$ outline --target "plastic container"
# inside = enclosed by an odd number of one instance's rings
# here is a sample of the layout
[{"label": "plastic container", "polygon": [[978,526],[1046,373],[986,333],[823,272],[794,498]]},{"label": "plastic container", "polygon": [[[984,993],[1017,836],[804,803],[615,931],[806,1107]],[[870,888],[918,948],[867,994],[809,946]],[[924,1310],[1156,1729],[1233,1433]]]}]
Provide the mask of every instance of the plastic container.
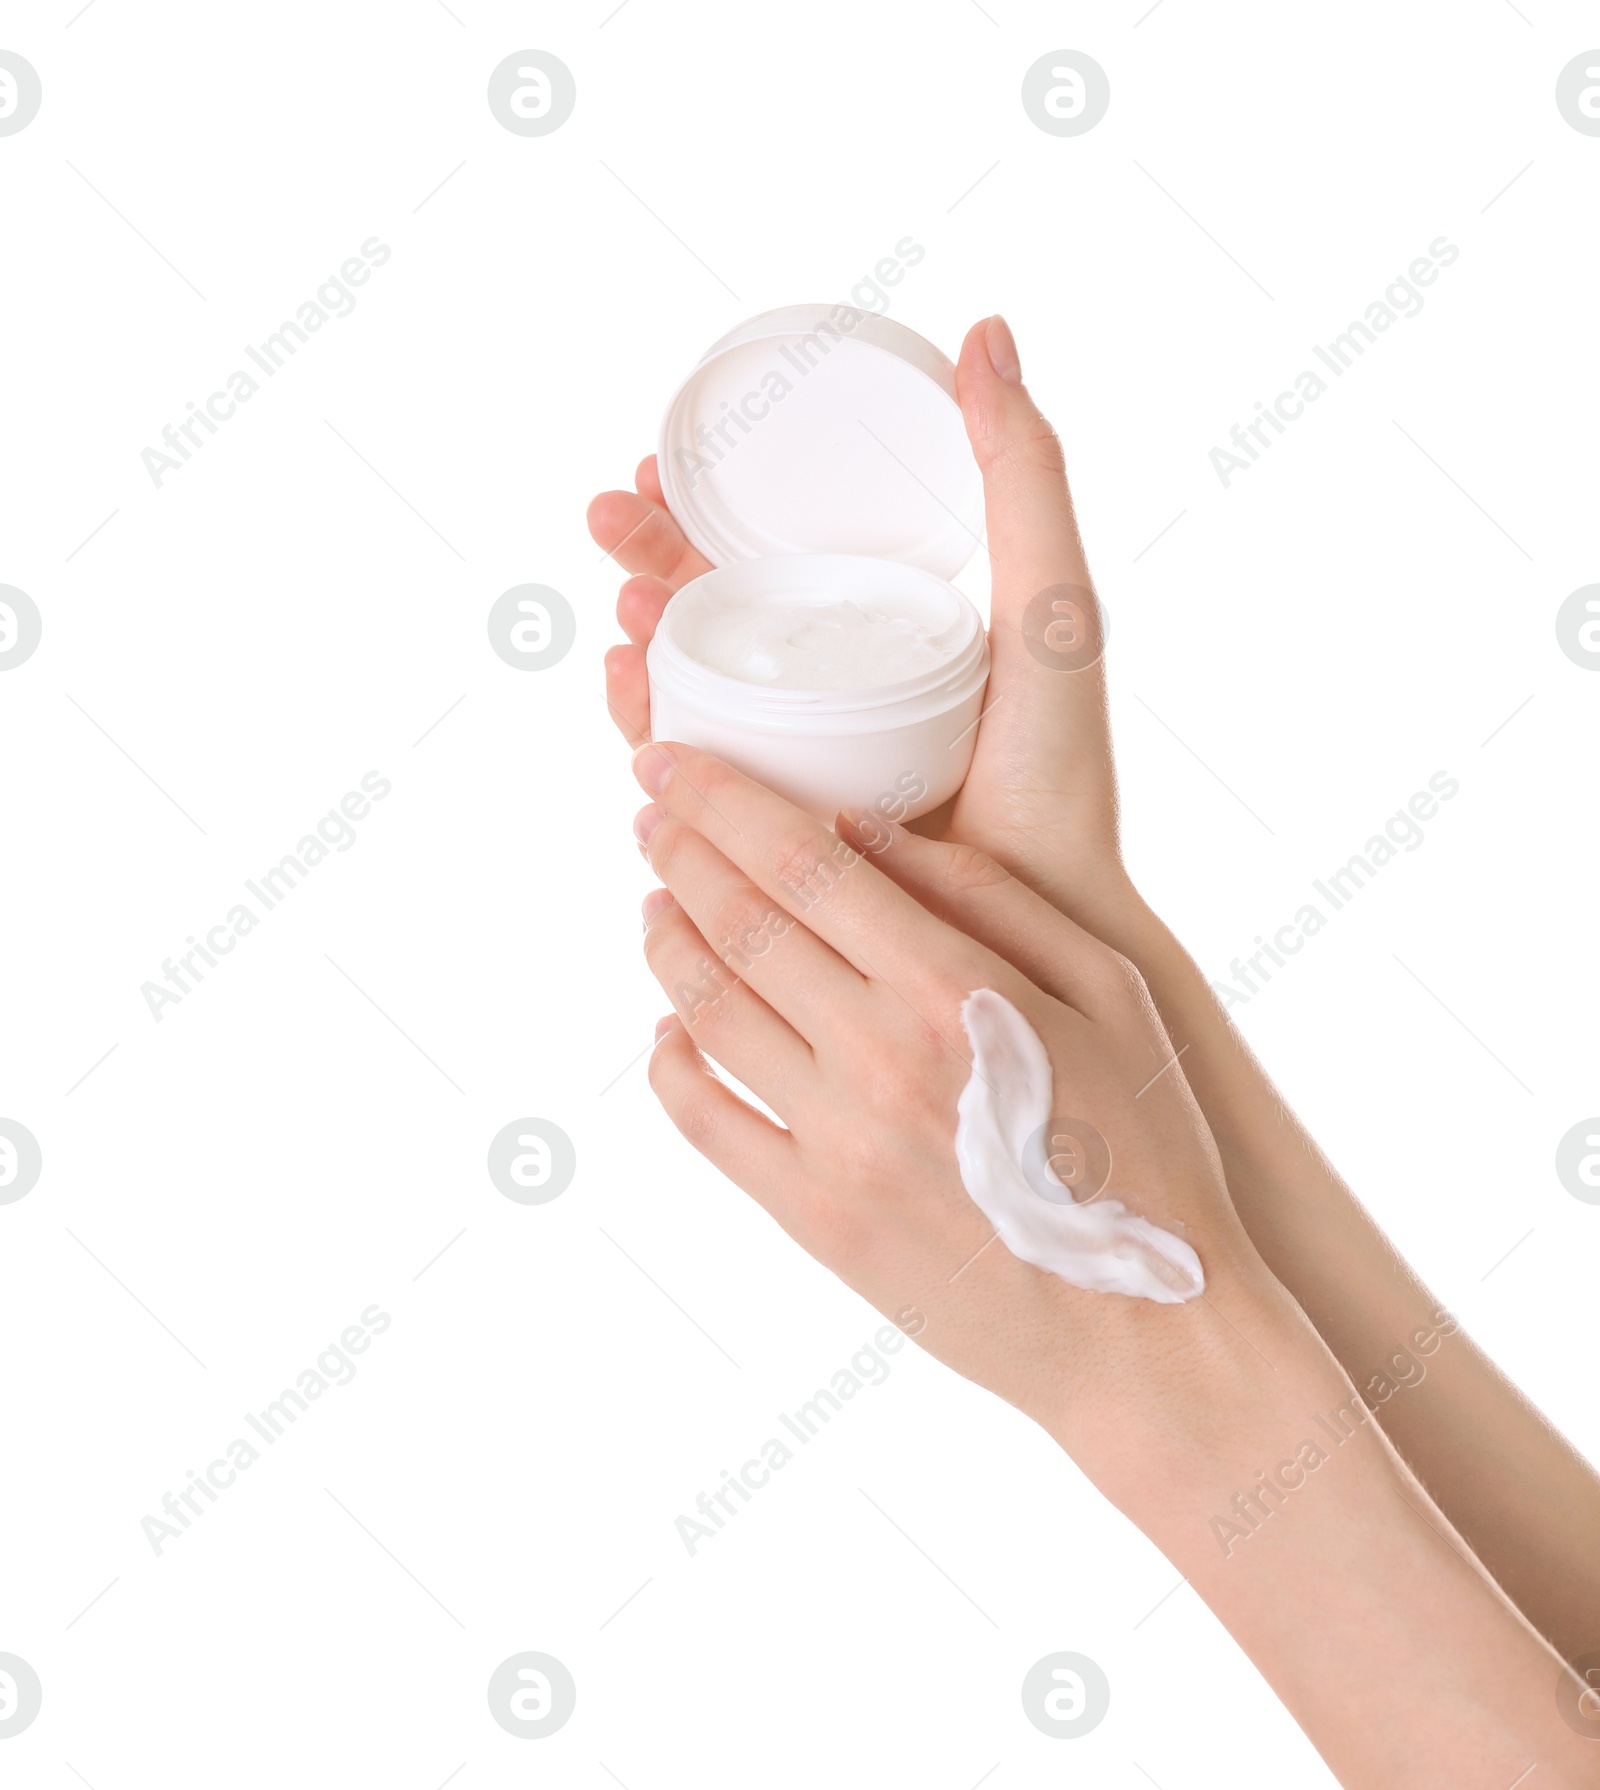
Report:
[{"label": "plastic container", "polygon": [[[647,655],[654,736],[711,751],[831,824],[841,806],[871,809],[895,819],[915,818],[956,793],[969,767],[990,663],[982,618],[950,581],[981,543],[982,489],[955,397],[954,365],[929,342],[889,319],[844,305],[807,305],[769,312],[742,325],[711,348],[669,404],[662,427],[658,461],[665,499],[690,541],[718,568],[685,585],[668,604]],[[684,645],[698,605],[730,597],[746,602],[849,601],[914,617],[936,633],[946,656],[936,667],[894,682],[853,689],[785,689],[726,675],[696,660]]]}]

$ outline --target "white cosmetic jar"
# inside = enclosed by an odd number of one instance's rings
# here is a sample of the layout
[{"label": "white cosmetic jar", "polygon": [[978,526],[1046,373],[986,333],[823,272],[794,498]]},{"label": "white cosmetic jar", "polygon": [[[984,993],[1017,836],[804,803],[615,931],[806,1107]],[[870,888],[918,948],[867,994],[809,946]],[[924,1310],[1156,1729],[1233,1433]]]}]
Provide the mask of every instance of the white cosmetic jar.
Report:
[{"label": "white cosmetic jar", "polygon": [[[990,661],[984,623],[970,600],[951,583],[981,542],[983,490],[961,418],[952,363],[931,343],[896,321],[846,305],[812,304],[774,310],[741,324],[709,349],[667,406],[657,460],[663,495],[688,540],[716,568],[680,588],[667,605],[647,653],[652,737],[709,750],[830,824],[844,806],[872,810],[896,820],[916,818],[958,791],[970,765]],[[882,683],[860,681],[878,648],[862,634],[840,643],[844,660],[798,652],[791,673],[774,675],[773,656],[783,657],[785,614],[812,605],[862,619],[914,623],[919,643],[896,667],[891,641],[879,660],[889,674]],[[765,604],[773,609],[759,665],[734,653],[704,651],[708,627],[748,625]],[[800,687],[802,664],[828,665],[820,688]]]},{"label": "white cosmetic jar", "polygon": [[[869,810],[895,820],[913,819],[948,800],[960,788],[969,767],[990,662],[982,620],[968,599],[947,582],[917,567],[855,555],[804,554],[736,563],[708,572],[682,588],[668,604],[647,655],[653,736],[709,750],[831,826],[841,807]],[[753,682],[710,667],[695,656],[696,641],[719,619],[767,603],[793,613],[841,602],[912,621],[935,642],[940,662],[897,681],[846,688],[808,689]]]}]

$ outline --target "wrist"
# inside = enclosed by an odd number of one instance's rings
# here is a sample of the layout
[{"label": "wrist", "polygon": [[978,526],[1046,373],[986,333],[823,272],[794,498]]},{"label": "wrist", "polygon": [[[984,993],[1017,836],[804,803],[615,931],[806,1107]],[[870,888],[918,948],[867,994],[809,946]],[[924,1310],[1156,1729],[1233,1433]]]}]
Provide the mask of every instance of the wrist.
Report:
[{"label": "wrist", "polygon": [[1209,1500],[1223,1510],[1233,1494],[1299,1451],[1310,1414],[1331,1411],[1354,1396],[1348,1379],[1291,1297],[1250,1251],[1241,1262],[1207,1264],[1209,1282],[1205,1297],[1174,1307],[1127,1299],[1115,1371],[1086,1377],[1071,1369],[1038,1420],[1112,1502],[1162,1546],[1208,1539]]}]

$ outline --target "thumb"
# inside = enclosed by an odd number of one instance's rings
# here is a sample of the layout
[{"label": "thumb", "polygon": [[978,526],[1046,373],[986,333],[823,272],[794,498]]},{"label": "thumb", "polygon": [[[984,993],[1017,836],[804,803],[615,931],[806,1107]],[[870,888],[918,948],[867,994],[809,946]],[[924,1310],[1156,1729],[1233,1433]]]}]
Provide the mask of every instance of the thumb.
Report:
[{"label": "thumb", "polygon": [[983,477],[988,545],[992,563],[992,607],[996,636],[1020,647],[1017,631],[1024,624],[1030,634],[1042,634],[1026,607],[1043,591],[1062,586],[1092,589],[1068,484],[1060,440],[1021,382],[1020,356],[1008,324],[998,315],[972,326],[964,341],[957,368],[957,391],[969,439]]}]

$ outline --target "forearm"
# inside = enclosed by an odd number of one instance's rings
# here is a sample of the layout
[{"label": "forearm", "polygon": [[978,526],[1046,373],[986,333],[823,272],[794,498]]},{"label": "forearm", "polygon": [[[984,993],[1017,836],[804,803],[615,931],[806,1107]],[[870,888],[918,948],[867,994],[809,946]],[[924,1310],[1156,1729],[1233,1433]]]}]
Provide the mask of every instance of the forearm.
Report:
[{"label": "forearm", "polygon": [[1168,930],[1137,901],[1123,905],[1112,943],[1139,966],[1220,1150],[1233,1202],[1258,1252],[1310,1318],[1419,1478],[1517,1605],[1567,1659],[1600,1647],[1600,1477],[1441,1309],[1297,1121],[1215,998],[1204,976]]},{"label": "forearm", "polygon": [[[1182,1416],[1162,1396],[1121,1398],[1101,1431],[1077,1414],[1061,1436],[1097,1483],[1159,1545],[1250,1656],[1348,1790],[1511,1785],[1538,1763],[1540,1785],[1591,1785],[1600,1780],[1600,1755],[1562,1723],[1555,1700],[1562,1664],[1479,1567],[1373,1421],[1362,1419],[1347,1378],[1282,1290],[1242,1306],[1230,1288],[1229,1305],[1273,1367],[1220,1327],[1186,1340]],[[1196,1399],[1192,1375],[1195,1354],[1205,1355],[1207,1391]]]}]

